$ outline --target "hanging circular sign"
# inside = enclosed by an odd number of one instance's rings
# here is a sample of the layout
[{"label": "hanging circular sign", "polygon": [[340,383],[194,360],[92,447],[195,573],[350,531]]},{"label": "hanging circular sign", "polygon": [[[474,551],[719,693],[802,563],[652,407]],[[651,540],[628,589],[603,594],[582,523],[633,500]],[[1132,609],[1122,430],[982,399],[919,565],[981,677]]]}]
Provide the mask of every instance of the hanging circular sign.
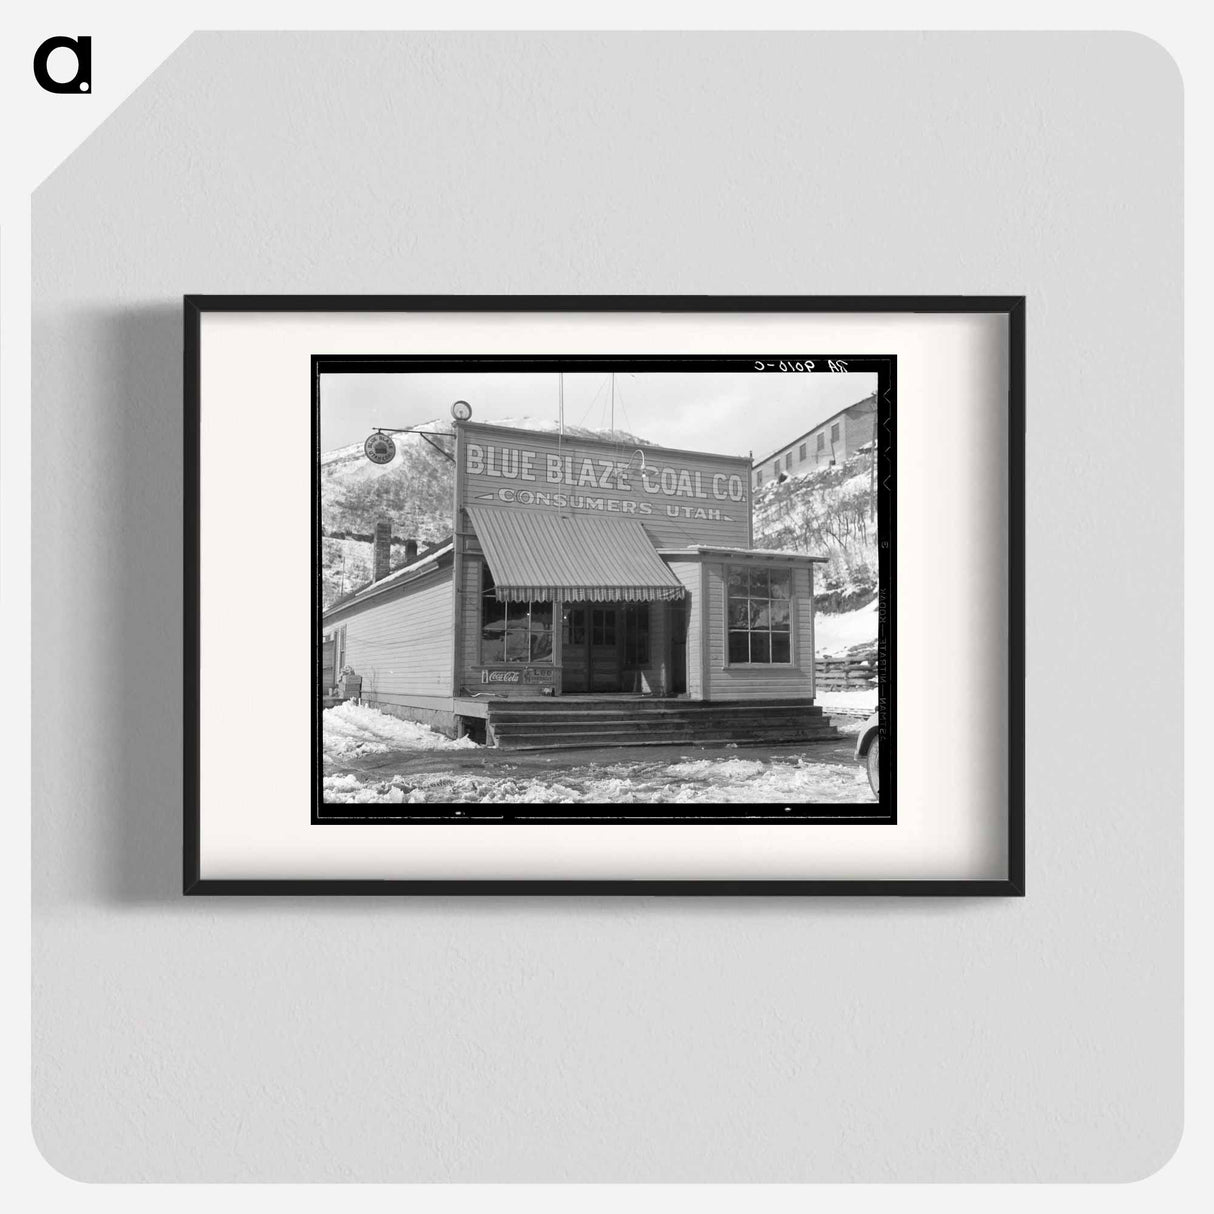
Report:
[{"label": "hanging circular sign", "polygon": [[390,436],[380,432],[377,432],[368,437],[364,445],[364,451],[367,458],[375,464],[386,464],[392,461],[396,453],[396,445]]},{"label": "hanging circular sign", "polygon": [[467,421],[471,416],[472,410],[468,402],[461,400],[457,400],[451,407],[451,413],[454,419],[461,421]]}]

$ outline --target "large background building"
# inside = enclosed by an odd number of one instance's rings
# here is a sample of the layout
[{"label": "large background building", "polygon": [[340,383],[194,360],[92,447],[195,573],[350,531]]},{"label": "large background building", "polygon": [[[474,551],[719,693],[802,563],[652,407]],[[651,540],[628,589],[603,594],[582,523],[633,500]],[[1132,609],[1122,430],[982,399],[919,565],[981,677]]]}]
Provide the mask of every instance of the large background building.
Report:
[{"label": "large background building", "polygon": [[831,416],[754,464],[752,482],[755,487],[777,479],[782,475],[792,475],[841,462],[849,455],[874,441],[876,421],[876,396],[870,395]]}]

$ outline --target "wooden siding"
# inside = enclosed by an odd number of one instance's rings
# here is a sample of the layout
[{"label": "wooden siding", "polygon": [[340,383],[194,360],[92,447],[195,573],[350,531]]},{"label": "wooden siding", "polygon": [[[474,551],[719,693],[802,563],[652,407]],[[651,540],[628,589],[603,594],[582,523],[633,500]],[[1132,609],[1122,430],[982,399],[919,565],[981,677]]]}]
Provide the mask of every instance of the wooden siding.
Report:
[{"label": "wooden siding", "polygon": [[379,603],[374,602],[343,620],[346,635],[344,660],[363,680],[363,696],[373,699],[414,695],[450,696],[453,647],[451,634],[452,580],[449,569],[410,586],[406,592]]},{"label": "wooden siding", "polygon": [[479,546],[469,540],[463,564],[462,627],[463,651],[457,690],[458,694],[468,693],[475,694],[483,691],[479,683],[479,654],[481,638],[480,601],[482,592],[481,571],[483,558]]},{"label": "wooden siding", "polygon": [[[649,605],[649,663],[641,670],[650,687],[657,689],[664,669],[667,683],[671,676],[669,665],[669,630],[668,617],[669,605],[664,602],[654,602]],[[625,678],[629,677],[626,671]]]},{"label": "wooden siding", "polygon": [[873,410],[846,414],[844,419],[843,446],[845,455],[850,455],[874,440],[875,408]]},{"label": "wooden siding", "polygon": [[[494,506],[512,511],[566,511],[604,519],[627,518],[643,523],[655,546],[683,546],[697,542],[739,547],[750,543],[750,458],[643,447],[644,468],[635,462],[635,447],[586,437],[503,428],[476,422],[457,423],[459,449],[460,505]],[[737,478],[732,497],[729,492],[730,478]]]},{"label": "wooden siding", "polygon": [[687,691],[690,699],[701,700],[705,698],[702,654],[703,650],[703,633],[701,595],[701,563],[697,561],[681,561],[672,559],[667,562],[672,572],[686,588],[688,601],[688,627],[686,648],[687,656]]},{"label": "wooden siding", "polygon": [[792,647],[794,658],[792,665],[725,666],[725,613],[724,562],[710,562],[706,564],[707,580],[707,609],[704,613],[708,630],[707,698],[713,700],[731,700],[785,698],[802,700],[812,698],[814,691],[814,643],[811,569],[803,567],[793,569]]}]

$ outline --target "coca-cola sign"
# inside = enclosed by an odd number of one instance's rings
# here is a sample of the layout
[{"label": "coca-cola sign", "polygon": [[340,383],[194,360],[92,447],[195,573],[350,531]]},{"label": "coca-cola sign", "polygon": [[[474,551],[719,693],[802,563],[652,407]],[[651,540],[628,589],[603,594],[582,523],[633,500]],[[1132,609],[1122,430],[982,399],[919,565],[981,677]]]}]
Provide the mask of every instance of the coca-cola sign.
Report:
[{"label": "coca-cola sign", "polygon": [[487,684],[491,683],[516,684],[521,682],[521,670],[494,670],[482,669],[481,674],[481,682]]}]

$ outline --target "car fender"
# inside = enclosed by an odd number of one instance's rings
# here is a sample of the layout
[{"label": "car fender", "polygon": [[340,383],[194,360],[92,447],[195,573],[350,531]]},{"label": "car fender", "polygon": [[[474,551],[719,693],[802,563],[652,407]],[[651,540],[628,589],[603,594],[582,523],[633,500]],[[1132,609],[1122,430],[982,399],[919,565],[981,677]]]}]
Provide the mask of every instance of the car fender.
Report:
[{"label": "car fender", "polygon": [[873,739],[879,735],[879,716],[875,714],[867,719],[862,727],[857,739],[855,751],[855,760],[860,761],[866,755]]}]

